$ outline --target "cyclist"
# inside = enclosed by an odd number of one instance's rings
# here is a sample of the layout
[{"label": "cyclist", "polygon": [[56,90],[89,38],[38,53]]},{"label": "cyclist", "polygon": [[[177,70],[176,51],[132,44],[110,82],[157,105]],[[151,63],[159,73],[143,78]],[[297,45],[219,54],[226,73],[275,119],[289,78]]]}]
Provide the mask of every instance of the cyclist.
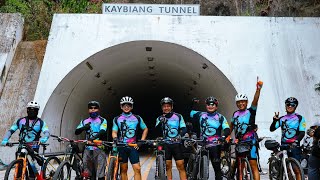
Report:
[{"label": "cyclist", "polygon": [[[288,156],[294,158],[300,162],[302,153],[300,147],[296,147],[299,145],[305,134],[306,127],[306,123],[305,118],[297,113],[295,113],[295,111],[298,105],[298,101],[295,97],[290,97],[285,100],[285,106],[287,114],[283,116],[279,117],[279,112],[274,115],[272,124],[270,126],[270,131],[272,132],[281,127],[282,135],[281,140],[281,144],[286,144],[293,145],[293,148],[288,152]],[[299,175],[300,172],[297,170],[294,171]]]},{"label": "cyclist", "polygon": [[308,173],[308,179],[311,180],[319,180],[320,178],[320,138],[320,124],[319,122],[310,127],[307,132],[309,136],[313,137],[314,138],[313,141],[312,151],[308,161],[309,162]]},{"label": "cyclist", "polygon": [[[19,138],[23,138],[20,134],[25,133],[24,139],[19,139],[19,141],[22,140],[26,142],[34,151],[39,152],[39,145],[35,145],[31,142],[38,141],[40,141],[40,143],[46,143],[48,140],[50,135],[48,127],[44,121],[38,117],[38,112],[40,108],[40,105],[35,101],[30,101],[27,105],[27,116],[19,119],[14,122],[10,129],[11,130],[8,130],[4,136],[3,140],[0,145],[6,145],[11,136],[15,131],[19,129],[20,133]],[[30,172],[30,176],[31,178],[35,178],[35,176],[31,170]],[[41,136],[41,132],[42,132],[44,136],[42,138]],[[40,166],[40,161],[37,161]]]},{"label": "cyclist", "polygon": [[[88,109],[89,117],[83,120],[81,120],[80,124],[76,127],[75,134],[77,135],[82,134],[80,133],[85,132],[85,136],[86,140],[93,140],[100,139],[105,136],[107,129],[107,123],[106,119],[100,116],[100,103],[96,101],[90,101],[88,104]],[[86,146],[83,155],[84,172],[90,177],[98,177],[99,180],[103,180],[105,178],[106,156],[105,152],[97,147],[91,146]],[[79,176],[75,178],[80,178]]]},{"label": "cyclist", "polygon": [[[143,130],[141,140],[145,140],[147,136],[148,130],[146,125],[141,117],[132,113],[133,105],[134,103],[132,97],[126,96],[121,98],[120,102],[120,106],[122,110],[122,114],[118,116],[113,119],[112,136],[115,143],[119,142],[124,143],[137,143],[137,133],[139,127]],[[132,165],[134,172],[134,180],[141,180],[141,167],[139,161],[139,155],[138,150],[141,145],[138,141],[138,147],[125,147],[119,148],[119,155],[121,164],[120,165],[121,179],[126,180],[128,179],[127,175],[128,167],[128,158]]]},{"label": "cyclist", "polygon": [[[213,142],[217,142],[221,136],[225,136],[226,137],[230,135],[230,128],[228,123],[225,117],[217,111],[219,103],[219,102],[215,97],[211,96],[206,99],[205,104],[206,102],[206,108],[207,112],[203,112],[192,110],[191,109],[190,116],[192,118],[196,118],[198,123],[200,124],[200,137],[205,139],[207,141],[208,145],[212,144]],[[222,179],[222,175],[220,163],[221,153],[221,146],[212,146],[208,148],[209,152],[209,156],[214,170],[215,172],[215,178],[216,180],[220,180]],[[198,100],[194,99],[193,102],[198,102]]]},{"label": "cyclist", "polygon": [[260,92],[263,84],[262,81],[258,81],[256,85],[256,90],[254,96],[254,98],[251,104],[250,108],[247,109],[248,101],[248,97],[244,94],[237,94],[235,98],[236,104],[238,108],[238,110],[234,112],[234,113],[231,120],[231,133],[234,128],[236,137],[239,141],[247,141],[245,142],[251,141],[252,143],[251,150],[248,156],[249,161],[253,174],[254,179],[256,180],[260,180],[260,174],[258,169],[257,160],[257,152],[256,143],[258,143],[258,139],[256,139],[254,128],[255,128],[255,118],[257,109],[258,101],[260,96]]},{"label": "cyclist", "polygon": [[173,100],[168,97],[164,97],[160,102],[161,107],[163,112],[163,114],[159,116],[156,120],[156,127],[161,127],[160,123],[161,124],[162,124],[164,128],[163,137],[165,139],[171,139],[172,141],[171,142],[167,142],[164,147],[165,153],[166,165],[166,169],[168,180],[172,180],[172,156],[175,159],[177,168],[179,172],[180,178],[182,180],[186,180],[187,178],[184,166],[184,162],[183,157],[181,140],[180,142],[179,138],[185,135],[187,131],[185,122],[183,118],[180,114],[173,112]]}]

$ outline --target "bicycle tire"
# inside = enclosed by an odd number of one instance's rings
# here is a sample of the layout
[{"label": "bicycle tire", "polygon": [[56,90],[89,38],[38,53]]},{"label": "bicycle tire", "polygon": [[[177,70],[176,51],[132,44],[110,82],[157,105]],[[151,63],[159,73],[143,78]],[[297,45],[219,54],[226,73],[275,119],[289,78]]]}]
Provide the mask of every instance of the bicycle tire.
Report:
[{"label": "bicycle tire", "polygon": [[159,154],[159,156],[158,154],[156,160],[157,166],[155,167],[159,168],[155,171],[159,173],[157,174],[156,175],[156,179],[161,180],[166,180],[165,170],[165,166],[164,162],[165,163],[164,159],[165,159],[163,154]]},{"label": "bicycle tire", "polygon": [[115,165],[116,161],[116,158],[115,157],[111,157],[108,165],[107,180],[115,180],[113,178]]},{"label": "bicycle tire", "polygon": [[196,158],[195,154],[191,154],[188,161],[186,171],[188,178],[188,180],[192,180],[196,179],[196,173],[194,176],[194,169],[196,169],[195,164],[196,159],[194,158]]},{"label": "bicycle tire", "polygon": [[269,177],[270,180],[276,180],[280,179],[280,166],[281,162],[277,157],[273,156],[271,156],[268,161],[269,167],[268,169]]},{"label": "bicycle tire", "polygon": [[228,179],[230,175],[231,165],[231,160],[227,157],[225,156],[221,158],[221,164],[220,162],[221,166],[221,170],[222,176]]},{"label": "bicycle tire", "polygon": [[209,161],[207,155],[203,155],[201,158],[200,163],[201,167],[200,168],[200,180],[208,180],[209,178]]},{"label": "bicycle tire", "polygon": [[[56,172],[55,173],[53,177],[53,180],[71,180],[71,166],[69,162],[67,161],[63,161],[58,167]],[[68,171],[66,173],[66,175],[64,171]],[[65,168],[67,169],[64,169]]]},{"label": "bicycle tire", "polygon": [[[293,158],[290,158],[290,157],[286,159],[286,163],[287,169],[289,180],[294,180],[298,179],[295,177],[297,177],[294,171],[293,170],[289,170],[288,167],[290,168],[291,167],[287,165],[290,163],[291,165],[291,163],[297,167],[298,167],[298,168],[300,172],[300,179],[303,180],[304,178],[304,173],[300,165],[299,161]],[[284,179],[286,179],[285,174],[285,173],[282,174],[285,175],[281,177]],[[292,173],[293,171],[294,175]]]},{"label": "bicycle tire", "polygon": [[52,179],[54,174],[57,170],[57,169],[61,162],[57,157],[53,156],[45,160],[45,162],[43,166],[43,178],[46,179]]},{"label": "bicycle tire", "polygon": [[245,164],[243,170],[244,170],[243,174],[243,178],[241,179],[246,180],[253,180],[253,175],[251,167],[248,159],[247,158],[243,158],[242,160],[241,158],[242,165],[243,163]]},{"label": "bicycle tire", "polygon": [[[12,161],[7,167],[5,174],[4,180],[14,180],[20,176],[21,176],[22,172],[23,165],[23,161],[22,159],[19,159]],[[16,178],[15,176],[15,172],[16,168],[17,164],[19,168],[18,170],[18,174]],[[26,167],[26,171],[24,176],[23,179],[27,179],[28,178],[27,169]],[[13,170],[13,175],[10,174],[11,170]],[[21,179],[20,177],[19,179]]]}]

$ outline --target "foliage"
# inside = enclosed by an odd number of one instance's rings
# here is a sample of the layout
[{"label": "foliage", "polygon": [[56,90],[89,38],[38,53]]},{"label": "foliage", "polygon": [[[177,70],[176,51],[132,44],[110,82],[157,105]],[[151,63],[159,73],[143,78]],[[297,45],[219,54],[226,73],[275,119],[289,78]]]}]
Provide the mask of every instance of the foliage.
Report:
[{"label": "foliage", "polygon": [[48,37],[52,20],[53,14],[58,13],[101,13],[101,9],[102,3],[108,1],[97,1],[95,2],[87,0],[26,0],[6,0],[4,5],[0,7],[0,13],[21,13],[25,20],[24,36],[24,40],[40,40],[47,39]]}]

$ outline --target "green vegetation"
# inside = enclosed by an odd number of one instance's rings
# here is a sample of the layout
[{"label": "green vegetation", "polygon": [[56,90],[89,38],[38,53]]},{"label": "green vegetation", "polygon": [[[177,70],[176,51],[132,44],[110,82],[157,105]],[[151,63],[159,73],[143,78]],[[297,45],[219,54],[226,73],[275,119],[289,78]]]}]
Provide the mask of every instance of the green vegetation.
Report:
[{"label": "green vegetation", "polygon": [[0,8],[0,13],[21,13],[24,17],[25,21],[24,36],[24,40],[30,41],[37,40],[42,40],[47,39],[49,34],[52,18],[54,13],[101,13],[101,7],[103,2],[107,2],[107,0],[98,2],[91,2],[88,0],[35,0],[6,0],[4,4]]}]

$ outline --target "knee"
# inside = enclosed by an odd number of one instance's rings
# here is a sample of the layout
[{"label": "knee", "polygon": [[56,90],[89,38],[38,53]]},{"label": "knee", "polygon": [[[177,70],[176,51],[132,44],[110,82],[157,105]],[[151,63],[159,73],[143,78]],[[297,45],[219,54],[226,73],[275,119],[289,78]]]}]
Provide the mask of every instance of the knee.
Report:
[{"label": "knee", "polygon": [[177,164],[177,168],[179,171],[183,171],[184,169],[184,163],[182,162],[178,163]]},{"label": "knee", "polygon": [[172,164],[171,163],[167,163],[166,165],[166,169],[172,169]]},{"label": "knee", "polygon": [[128,167],[121,167],[120,170],[121,168],[121,173],[127,173],[128,169]]},{"label": "knee", "polygon": [[141,166],[139,165],[140,166],[135,166],[133,169],[135,173],[140,173],[141,171]]}]

